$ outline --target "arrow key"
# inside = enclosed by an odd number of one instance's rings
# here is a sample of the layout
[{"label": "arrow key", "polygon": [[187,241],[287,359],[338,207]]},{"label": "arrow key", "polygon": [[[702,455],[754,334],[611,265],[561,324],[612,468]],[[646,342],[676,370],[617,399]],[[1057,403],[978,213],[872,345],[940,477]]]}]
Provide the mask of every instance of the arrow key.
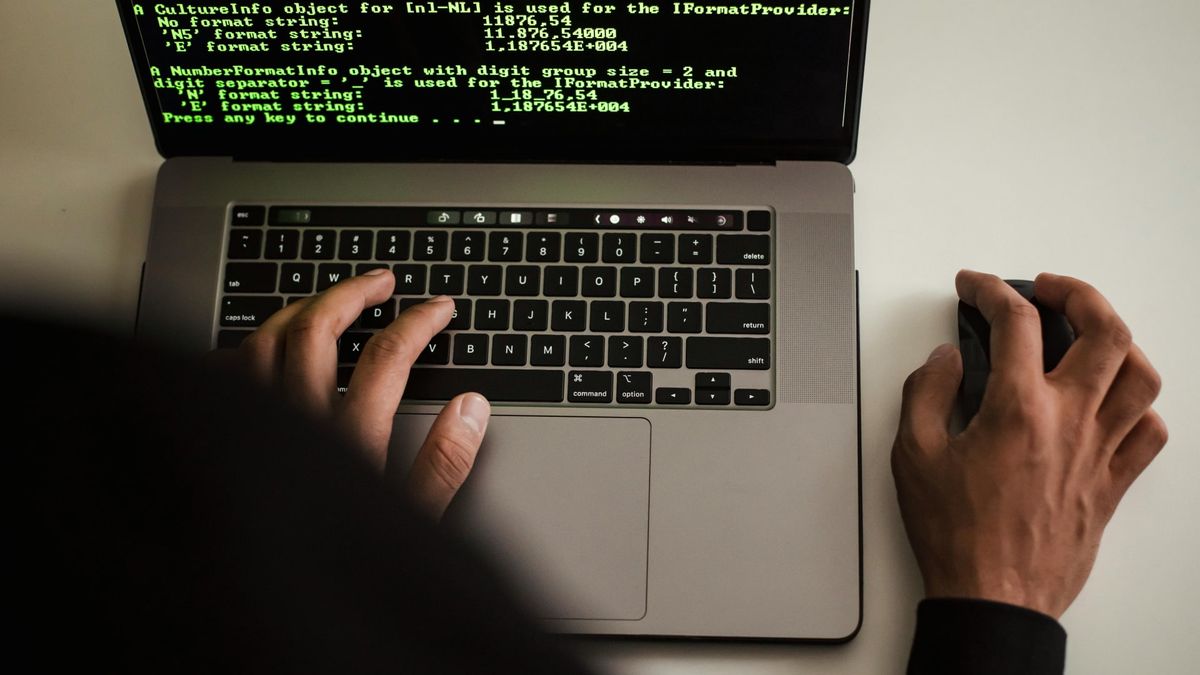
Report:
[{"label": "arrow key", "polygon": [[730,389],[698,389],[696,392],[696,403],[700,405],[723,406],[730,404]]},{"label": "arrow key", "polygon": [[743,406],[769,406],[770,394],[769,390],[761,389],[736,389],[734,395],[734,401],[736,405]]},{"label": "arrow key", "polygon": [[691,403],[691,391],[687,388],[669,388],[663,387],[656,390],[655,399],[655,403],[663,405],[686,405]]}]

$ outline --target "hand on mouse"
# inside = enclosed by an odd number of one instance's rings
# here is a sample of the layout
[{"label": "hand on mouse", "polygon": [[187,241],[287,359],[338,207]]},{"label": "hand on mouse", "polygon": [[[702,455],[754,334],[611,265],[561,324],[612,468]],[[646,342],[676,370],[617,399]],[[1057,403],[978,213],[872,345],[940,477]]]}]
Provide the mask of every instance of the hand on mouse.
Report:
[{"label": "hand on mouse", "polygon": [[[390,299],[396,279],[386,268],[343,281],[320,294],[294,302],[267,319],[258,329],[243,341],[238,351],[238,360],[264,385],[279,391],[283,397],[313,415],[332,420],[366,451],[368,460],[382,472],[385,467],[394,416],[403,394],[411,366],[424,348],[451,320],[455,303],[448,297],[438,297],[410,308],[366,343],[344,397],[337,393],[337,340],[365,309]],[[439,519],[470,472],[487,427],[491,406],[482,395],[467,392],[451,400],[438,415],[410,471],[406,487],[414,500],[435,519]]]},{"label": "hand on mouse", "polygon": [[1050,374],[1043,371],[1040,324],[1037,310],[999,277],[962,270],[955,278],[959,297],[980,310],[991,325],[992,368],[980,412],[959,435],[950,435],[949,424],[962,372],[960,353],[951,345],[941,345],[905,382],[900,423],[891,456],[902,518],[923,577],[927,597],[981,598],[1022,606],[1059,618],[1079,593],[1092,569],[1104,528],[1127,489],[1167,442],[1167,428],[1151,407],[1160,389],[1160,378],[1140,349],[1132,343],[1130,331],[1099,291],[1076,279],[1049,274],[1038,275],[1033,294],[1048,308],[1065,314],[1078,337],[1057,367]]}]

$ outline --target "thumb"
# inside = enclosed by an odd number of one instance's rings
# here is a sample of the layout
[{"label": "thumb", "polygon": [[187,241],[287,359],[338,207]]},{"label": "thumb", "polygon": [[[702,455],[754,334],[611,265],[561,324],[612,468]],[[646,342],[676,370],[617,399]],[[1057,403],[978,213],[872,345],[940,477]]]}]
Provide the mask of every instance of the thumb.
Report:
[{"label": "thumb", "polygon": [[484,436],[490,415],[490,404],[483,396],[469,392],[452,399],[443,409],[434,422],[415,460],[407,480],[407,489],[413,500],[435,520],[440,520],[451,501],[470,473]]},{"label": "thumb", "polygon": [[946,442],[956,394],[962,378],[962,360],[957,348],[950,344],[943,344],[933,350],[924,364],[910,375],[904,383],[900,425],[900,434],[921,449],[932,450],[942,447]]}]

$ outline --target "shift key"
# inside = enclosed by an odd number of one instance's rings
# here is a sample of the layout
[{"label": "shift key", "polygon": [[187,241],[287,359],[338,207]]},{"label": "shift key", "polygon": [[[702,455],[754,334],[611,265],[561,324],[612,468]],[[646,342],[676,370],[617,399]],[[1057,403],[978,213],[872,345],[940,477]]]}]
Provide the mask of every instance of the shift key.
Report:
[{"label": "shift key", "polygon": [[686,364],[688,369],[757,370],[764,370],[770,367],[771,344],[769,339],[761,338],[688,337],[686,343]]}]

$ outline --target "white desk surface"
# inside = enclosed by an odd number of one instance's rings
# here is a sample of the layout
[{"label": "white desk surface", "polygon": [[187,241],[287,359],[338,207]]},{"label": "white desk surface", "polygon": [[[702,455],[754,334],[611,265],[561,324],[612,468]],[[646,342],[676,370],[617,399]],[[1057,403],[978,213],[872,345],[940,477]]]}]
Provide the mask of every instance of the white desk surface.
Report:
[{"label": "white desk surface", "polygon": [[[1027,2],[960,0],[876,1],[871,14],[859,156],[851,166],[857,182],[857,256],[861,275],[865,616],[860,635],[846,646],[609,643],[585,647],[614,673],[660,674],[902,673],[920,584],[900,523],[888,461],[903,379],[937,343],[954,340],[953,275],[961,266],[1029,279],[1042,269],[1083,277],[1106,293],[1165,378],[1158,406],[1172,433],[1166,450],[1132,489],[1108,528],[1090,583],[1063,620],[1068,633],[1068,672],[1073,674],[1194,673],[1200,669],[1200,487],[1200,357],[1200,284],[1195,273],[1200,247],[1200,7],[1194,0]],[[159,164],[114,6],[108,0],[3,0],[0,17],[0,298],[16,292],[127,328],[133,319],[156,170]]]}]

